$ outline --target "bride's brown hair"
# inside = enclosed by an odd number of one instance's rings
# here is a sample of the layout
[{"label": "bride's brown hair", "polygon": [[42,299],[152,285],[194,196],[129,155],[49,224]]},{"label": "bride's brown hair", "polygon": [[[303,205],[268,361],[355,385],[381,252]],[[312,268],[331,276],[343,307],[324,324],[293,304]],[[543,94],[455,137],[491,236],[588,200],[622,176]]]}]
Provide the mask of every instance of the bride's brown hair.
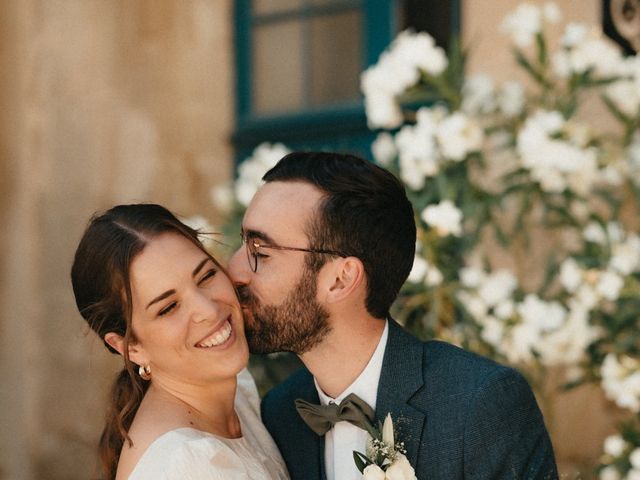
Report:
[{"label": "bride's brown hair", "polygon": [[[120,453],[125,441],[131,442],[128,431],[149,384],[137,374],[128,354],[128,343],[136,340],[132,328],[132,298],[129,271],[133,259],[140,254],[150,240],[163,233],[174,233],[183,236],[209,256],[199,240],[197,231],[184,224],[165,208],[154,204],[118,205],[102,214],[92,217],[77,248],[71,272],[72,284],[77,307],[82,316],[104,342],[106,333],[113,332],[124,338],[124,368],[118,375],[111,392],[111,398],[104,428],[99,443],[99,453],[105,475],[108,480],[115,478]],[[113,353],[118,353],[105,340],[105,346]]]}]

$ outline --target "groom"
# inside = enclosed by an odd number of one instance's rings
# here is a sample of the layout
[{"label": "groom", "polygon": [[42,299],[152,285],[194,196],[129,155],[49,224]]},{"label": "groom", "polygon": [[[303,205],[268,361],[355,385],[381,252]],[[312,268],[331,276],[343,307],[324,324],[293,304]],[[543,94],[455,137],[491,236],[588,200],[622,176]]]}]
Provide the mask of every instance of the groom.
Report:
[{"label": "groom", "polygon": [[340,404],[349,394],[355,394],[375,411],[375,424],[390,412],[396,428],[396,441],[404,441],[407,457],[419,480],[484,479],[558,479],[552,447],[539,409],[528,384],[516,371],[438,340],[422,343],[389,317],[389,309],[412,268],[416,238],[413,210],[401,183],[387,171],[355,156],[329,153],[293,153],[286,156],[262,178],[266,182],[255,195],[243,218],[242,231],[244,244],[232,257],[228,270],[237,285],[246,316],[246,332],[252,351],[258,353],[285,351],[295,352],[306,366],[268,393],[262,404],[262,419],[279,447],[293,480],[349,480],[362,478],[353,461],[353,451],[365,452],[367,432],[345,421],[306,423],[296,409],[296,399],[320,405]]}]

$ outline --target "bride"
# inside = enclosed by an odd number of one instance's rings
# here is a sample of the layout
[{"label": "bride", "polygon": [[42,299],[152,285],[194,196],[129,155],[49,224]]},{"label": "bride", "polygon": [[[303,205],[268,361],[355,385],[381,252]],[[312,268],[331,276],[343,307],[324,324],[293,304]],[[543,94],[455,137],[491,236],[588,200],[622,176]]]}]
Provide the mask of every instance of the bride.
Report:
[{"label": "bride", "polygon": [[225,479],[289,479],[283,460],[261,421],[256,386],[246,368],[249,353],[244,334],[242,314],[234,289],[223,268],[202,246],[195,231],[182,223],[161,206],[149,204],[117,206],[91,220],[77,248],[71,274],[76,304],[83,317],[111,351],[123,356],[124,366],[114,385],[107,419],[100,442],[99,451],[107,479],[141,480],[176,479],[220,480]]}]

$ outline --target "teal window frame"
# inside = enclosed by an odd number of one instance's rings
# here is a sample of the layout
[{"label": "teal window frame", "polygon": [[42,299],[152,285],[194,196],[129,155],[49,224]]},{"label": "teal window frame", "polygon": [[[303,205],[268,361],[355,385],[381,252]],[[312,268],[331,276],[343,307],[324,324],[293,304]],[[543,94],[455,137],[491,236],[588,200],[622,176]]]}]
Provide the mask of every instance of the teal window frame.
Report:
[{"label": "teal window frame", "polygon": [[[363,55],[362,70],[375,63],[396,34],[398,20],[396,16],[398,3],[403,0],[337,0],[329,5],[312,6],[308,1],[302,9],[259,15],[252,15],[251,0],[236,0],[234,16],[235,21],[236,93],[236,128],[231,140],[236,152],[236,160],[240,161],[250,155],[254,148],[262,142],[281,142],[293,149],[328,149],[355,152],[370,158],[369,147],[376,134],[367,128],[364,106],[361,98],[349,102],[319,107],[309,107],[301,111],[272,114],[256,114],[252,107],[252,65],[251,36],[253,27],[260,23],[277,21],[289,18],[306,18],[358,8],[362,10]],[[451,32],[458,32],[460,17],[459,0],[451,0]]]}]

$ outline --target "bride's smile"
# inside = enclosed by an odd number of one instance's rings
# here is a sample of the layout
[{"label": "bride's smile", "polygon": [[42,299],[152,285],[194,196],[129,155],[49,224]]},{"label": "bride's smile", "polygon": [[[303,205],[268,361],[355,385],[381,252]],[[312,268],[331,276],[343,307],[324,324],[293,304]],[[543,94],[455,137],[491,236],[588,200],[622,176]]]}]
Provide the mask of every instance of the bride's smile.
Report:
[{"label": "bride's smile", "polygon": [[230,321],[230,317],[228,317],[220,328],[216,328],[213,333],[209,334],[202,340],[194,345],[198,348],[207,348],[207,349],[215,347],[226,346],[227,342],[231,339],[233,333],[233,329]]}]

